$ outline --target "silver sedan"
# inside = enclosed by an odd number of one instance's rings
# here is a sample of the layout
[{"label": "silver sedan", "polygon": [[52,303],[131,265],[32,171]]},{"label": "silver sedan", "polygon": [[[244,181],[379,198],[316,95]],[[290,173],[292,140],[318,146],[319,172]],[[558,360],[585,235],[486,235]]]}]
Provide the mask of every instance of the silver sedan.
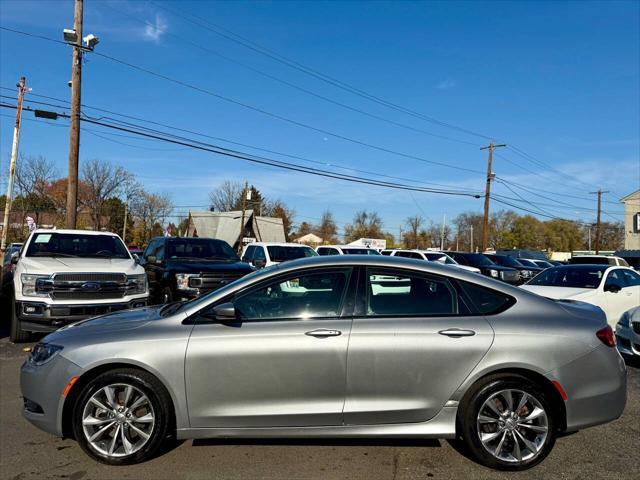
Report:
[{"label": "silver sedan", "polygon": [[152,457],[167,438],[187,439],[221,437],[342,437],[459,438],[477,461],[492,468],[512,470],[528,469],[546,458],[558,435],[618,419],[626,402],[626,370],[602,310],[586,304],[550,300],[494,280],[436,263],[381,256],[334,256],[292,261],[256,272],[197,300],[110,314],[67,326],[45,337],[22,367],[21,381],[25,417],[35,425],[56,435],[75,438],[87,454],[104,463],[119,465],[139,462]]}]

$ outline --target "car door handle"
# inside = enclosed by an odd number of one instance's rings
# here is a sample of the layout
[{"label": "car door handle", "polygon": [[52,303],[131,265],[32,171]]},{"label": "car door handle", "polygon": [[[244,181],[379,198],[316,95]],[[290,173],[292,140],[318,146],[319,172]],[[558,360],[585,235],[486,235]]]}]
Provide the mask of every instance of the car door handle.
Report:
[{"label": "car door handle", "polygon": [[321,329],[317,329],[315,330],[309,331],[305,333],[305,335],[319,338],[323,338],[328,337],[337,336],[341,335],[342,332],[338,330]]},{"label": "car door handle", "polygon": [[477,333],[476,332],[472,330],[461,329],[457,328],[449,328],[451,329],[442,330],[438,332],[438,333],[442,335],[452,337],[456,337],[473,336]]}]

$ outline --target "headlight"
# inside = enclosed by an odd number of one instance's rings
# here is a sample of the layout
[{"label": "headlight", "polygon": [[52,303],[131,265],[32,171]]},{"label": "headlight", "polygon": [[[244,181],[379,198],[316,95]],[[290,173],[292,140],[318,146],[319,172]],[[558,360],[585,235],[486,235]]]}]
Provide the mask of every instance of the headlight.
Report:
[{"label": "headlight", "polygon": [[621,317],[618,323],[619,326],[622,327],[630,328],[631,326],[630,322],[631,318],[629,314],[629,312],[625,312]]},{"label": "headlight", "polygon": [[148,292],[148,285],[147,278],[146,274],[138,274],[134,275],[128,275],[127,278],[128,288],[129,286],[128,293],[131,294],[139,294]]},{"label": "headlight", "polygon": [[491,277],[498,278],[499,276],[499,272],[497,270],[491,269],[489,272]]},{"label": "headlight", "polygon": [[196,292],[199,290],[194,287],[190,286],[190,279],[193,278],[199,277],[199,274],[189,274],[178,273],[176,276],[176,286],[178,290]]},{"label": "headlight", "polygon": [[38,279],[43,279],[50,278],[49,275],[21,274],[22,292],[23,296],[44,297],[48,297],[48,292],[42,292],[38,293],[36,290],[36,284]]},{"label": "headlight", "polygon": [[28,361],[33,365],[39,366],[51,360],[57,353],[63,349],[63,347],[56,345],[44,343],[38,343],[32,350]]}]

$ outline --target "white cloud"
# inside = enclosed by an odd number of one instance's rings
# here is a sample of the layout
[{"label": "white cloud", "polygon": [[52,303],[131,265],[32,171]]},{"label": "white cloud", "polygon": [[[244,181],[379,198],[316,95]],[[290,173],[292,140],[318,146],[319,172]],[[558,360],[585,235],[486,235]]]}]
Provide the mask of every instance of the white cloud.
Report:
[{"label": "white cloud", "polygon": [[451,89],[456,87],[457,85],[457,81],[453,79],[449,78],[447,78],[436,85],[436,88],[441,89]]},{"label": "white cloud", "polygon": [[152,41],[158,43],[161,37],[161,36],[165,34],[168,28],[168,24],[166,20],[160,13],[156,13],[155,18],[155,22],[151,25],[147,24],[144,29],[143,37],[145,40]]}]

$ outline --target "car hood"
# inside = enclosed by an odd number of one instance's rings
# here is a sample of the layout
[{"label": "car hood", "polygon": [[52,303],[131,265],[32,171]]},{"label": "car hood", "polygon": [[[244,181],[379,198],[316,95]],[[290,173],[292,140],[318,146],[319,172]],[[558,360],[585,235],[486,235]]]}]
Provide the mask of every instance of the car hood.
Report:
[{"label": "car hood", "polygon": [[[25,257],[20,259],[20,263],[26,273],[47,273],[70,272],[77,273],[82,272],[121,273],[142,273],[141,268],[131,259],[88,258],[56,257]],[[134,272],[139,269],[141,272]]]},{"label": "car hood", "polygon": [[165,268],[186,273],[211,272],[223,271],[226,272],[249,273],[253,271],[253,268],[248,263],[240,261],[231,262],[219,260],[202,260],[192,261],[181,259],[168,259]]},{"label": "car hood", "polygon": [[104,315],[83,320],[67,325],[48,335],[42,340],[43,342],[58,343],[63,343],[78,338],[84,338],[94,335],[103,335],[114,332],[137,329],[142,327],[151,321],[164,318],[159,313],[163,305],[145,307],[136,309],[114,312]]},{"label": "car hood", "polygon": [[521,288],[545,297],[553,299],[564,299],[585,300],[594,296],[597,295],[597,290],[588,288],[558,287],[552,286],[529,285],[522,285]]}]

